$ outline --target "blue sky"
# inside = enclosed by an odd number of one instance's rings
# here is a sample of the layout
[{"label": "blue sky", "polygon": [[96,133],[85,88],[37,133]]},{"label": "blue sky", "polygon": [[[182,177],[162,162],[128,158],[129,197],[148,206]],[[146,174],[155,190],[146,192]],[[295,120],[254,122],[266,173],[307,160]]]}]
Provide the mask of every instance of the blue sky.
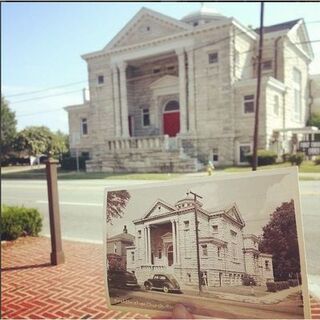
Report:
[{"label": "blue sky", "polygon": [[[79,55],[102,49],[121,29],[135,14],[143,6],[178,19],[191,12],[200,8],[200,3],[191,2],[125,3],[43,3],[39,2],[27,3],[1,3],[2,10],[1,29],[2,34],[1,41],[2,50],[1,61],[2,93],[9,100],[11,108],[15,110],[19,129],[29,125],[45,125],[54,130],[59,129],[68,133],[68,123],[67,114],[62,108],[67,105],[81,103],[82,99],[81,89],[86,87],[87,71],[86,64]],[[320,40],[320,25],[319,21],[320,3],[265,3],[265,25],[269,25],[303,17],[307,24],[310,40]],[[226,16],[232,16],[245,25],[258,26],[260,5],[256,3],[212,2],[205,5],[214,8]],[[310,68],[311,73],[320,73],[320,42],[313,44],[314,53],[317,58]],[[17,94],[36,91],[58,86],[70,85],[30,95],[12,96]],[[44,96],[51,96],[44,99],[25,101],[23,100],[34,99]]]}]

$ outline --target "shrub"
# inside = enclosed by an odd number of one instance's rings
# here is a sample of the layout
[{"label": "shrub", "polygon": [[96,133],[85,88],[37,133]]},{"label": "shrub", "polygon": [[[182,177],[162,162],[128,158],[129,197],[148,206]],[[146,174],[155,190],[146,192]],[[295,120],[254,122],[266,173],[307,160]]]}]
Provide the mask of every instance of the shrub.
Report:
[{"label": "shrub", "polygon": [[282,156],[283,163],[284,162],[288,162],[290,158],[290,154],[288,153],[284,153]]},{"label": "shrub", "polygon": [[2,212],[1,235],[1,240],[14,240],[23,235],[37,236],[41,230],[42,226],[42,218],[38,210],[34,208],[29,208],[13,206],[2,206]]},{"label": "shrub", "polygon": [[320,156],[317,156],[315,160],[314,161],[315,165],[320,165]]},{"label": "shrub", "polygon": [[300,166],[304,159],[305,155],[303,152],[299,152],[295,154],[291,154],[289,157],[289,160],[293,166],[294,165]]},{"label": "shrub", "polygon": [[247,274],[245,274],[242,278],[242,285],[247,286],[253,285],[254,287],[256,284],[256,283],[255,279],[251,276]]},{"label": "shrub", "polygon": [[290,286],[288,281],[279,281],[275,282],[266,282],[267,290],[267,291],[272,292],[280,291],[281,290],[288,289]]},{"label": "shrub", "polygon": [[[275,163],[277,158],[277,154],[275,152],[267,150],[258,150],[257,153],[258,160],[258,164],[259,166],[264,165],[270,165]],[[251,154],[247,156],[247,160],[252,166],[253,160],[253,155]]]},{"label": "shrub", "polygon": [[[77,162],[76,157],[66,157],[61,160],[61,169],[66,170],[77,170]],[[79,169],[81,170],[85,170],[86,166],[85,165],[85,161],[89,158],[80,156],[79,159]]]}]

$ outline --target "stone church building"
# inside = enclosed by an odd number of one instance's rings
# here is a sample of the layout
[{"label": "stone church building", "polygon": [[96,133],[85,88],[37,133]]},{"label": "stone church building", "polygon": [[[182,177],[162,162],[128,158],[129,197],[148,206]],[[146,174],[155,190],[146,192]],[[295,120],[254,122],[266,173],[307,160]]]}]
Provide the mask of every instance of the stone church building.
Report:
[{"label": "stone church building", "polygon": [[[156,273],[171,273],[176,277],[181,287],[193,286],[198,284],[194,202],[193,198],[187,197],[172,205],[158,199],[141,219],[133,221],[135,228],[135,244],[127,247],[127,270],[135,273],[140,284]],[[241,285],[243,275],[248,274],[254,278],[258,285],[274,280],[272,261],[272,255],[259,252],[258,247],[259,238],[252,234],[244,234],[245,223],[235,203],[224,209],[205,209],[202,203],[198,201],[197,207],[199,242],[200,270],[208,287],[217,286],[228,286]]]},{"label": "stone church building", "polygon": [[[246,164],[246,154],[252,151],[256,88],[258,31],[244,25],[234,18],[226,17],[212,9],[203,8],[178,20],[143,7],[103,49],[81,56],[87,62],[90,99],[84,94],[84,104],[65,107],[69,117],[70,145],[73,155],[76,151],[89,158],[86,170],[115,172],[130,171],[146,172],[177,171],[195,171],[210,160],[216,165]],[[301,19],[264,27],[264,48],[262,66],[262,79],[260,115],[259,149],[274,149],[279,154],[290,151],[290,142],[295,129],[302,133],[309,114],[307,82],[308,78],[308,67],[313,55],[304,21]]]}]

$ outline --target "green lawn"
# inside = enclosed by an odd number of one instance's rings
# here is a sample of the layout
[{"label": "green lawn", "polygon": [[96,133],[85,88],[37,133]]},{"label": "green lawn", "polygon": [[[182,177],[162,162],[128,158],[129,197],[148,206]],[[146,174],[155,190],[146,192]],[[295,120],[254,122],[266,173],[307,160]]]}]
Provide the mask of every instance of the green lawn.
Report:
[{"label": "green lawn", "polygon": [[[82,171],[78,173],[75,171],[63,171],[58,169],[58,179],[61,180],[84,179],[106,179],[129,180],[168,180],[176,178],[180,176],[180,174],[170,173],[107,173],[87,173]],[[37,179],[42,180],[46,179],[45,170],[43,169],[34,169],[32,170],[16,172],[2,172],[1,177],[5,179]]]},{"label": "green lawn", "polygon": [[[320,173],[320,165],[315,165],[313,161],[305,161],[300,165],[299,169],[299,173]],[[272,165],[262,166],[258,167],[258,170],[273,169],[280,168],[289,167],[292,165],[288,162],[284,162],[286,163],[281,163]],[[243,167],[228,167],[223,169],[224,171],[229,172],[243,172],[250,171],[252,170],[250,166],[245,166]]]},{"label": "green lawn", "polygon": [[[82,171],[78,173],[75,171],[63,171],[58,168],[58,176],[59,180],[86,179],[106,179],[129,180],[168,180],[183,176],[182,174],[172,173],[104,173],[99,172],[97,173],[87,173]],[[46,179],[45,170],[41,168],[22,171],[15,171],[9,167],[2,170],[1,177],[5,179],[37,179],[42,180]],[[299,168],[299,173],[320,173],[320,165],[316,165],[311,161],[304,161]],[[221,169],[217,168],[216,171],[233,172],[245,172],[253,170],[248,165],[243,167],[229,167]],[[292,164],[288,163],[283,163],[265,166],[258,167],[258,170],[273,169],[286,167],[290,167]],[[319,175],[311,176],[300,177],[301,180],[319,180]]]}]

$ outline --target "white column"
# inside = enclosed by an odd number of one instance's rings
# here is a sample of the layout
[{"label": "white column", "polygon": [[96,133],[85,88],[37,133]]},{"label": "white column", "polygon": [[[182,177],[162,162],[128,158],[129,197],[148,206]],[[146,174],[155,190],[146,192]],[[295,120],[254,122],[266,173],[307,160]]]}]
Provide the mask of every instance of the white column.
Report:
[{"label": "white column", "polygon": [[116,137],[120,137],[121,135],[120,106],[119,93],[119,83],[118,70],[116,65],[115,65],[113,66],[112,67],[112,72],[113,92],[114,112],[115,118],[114,116],[115,122],[115,135]]},{"label": "white column", "polygon": [[176,243],[175,228],[175,221],[173,220],[171,220],[172,226],[172,233],[173,255],[173,265],[175,265],[176,261]]},{"label": "white column", "polygon": [[176,233],[177,241],[176,239],[177,243],[177,264],[180,264],[180,240],[179,225],[177,219],[176,221]]},{"label": "white column", "polygon": [[144,227],[144,237],[145,253],[145,264],[148,264],[148,246],[147,231],[147,227]]},{"label": "white column", "polygon": [[120,79],[120,83],[121,103],[121,107],[122,137],[128,138],[129,137],[129,133],[128,112],[127,92],[126,75],[126,68],[127,64],[123,61],[122,63],[118,65],[119,69]]},{"label": "white column", "polygon": [[187,132],[187,117],[186,102],[187,104],[186,97],[186,80],[185,59],[185,55],[183,47],[178,49],[176,49],[177,57],[178,55],[179,73],[179,94],[180,116],[180,134],[181,132],[183,134]]},{"label": "white column", "polygon": [[196,119],[195,98],[195,89],[194,91],[195,86],[194,63],[194,52],[193,48],[189,48],[187,52],[188,64],[188,106],[189,126],[189,131],[194,132],[195,132],[196,128]]},{"label": "white column", "polygon": [[150,226],[147,227],[148,235],[148,262],[150,265],[152,261],[151,258],[151,251],[152,253],[151,246],[151,241],[150,230]]}]

